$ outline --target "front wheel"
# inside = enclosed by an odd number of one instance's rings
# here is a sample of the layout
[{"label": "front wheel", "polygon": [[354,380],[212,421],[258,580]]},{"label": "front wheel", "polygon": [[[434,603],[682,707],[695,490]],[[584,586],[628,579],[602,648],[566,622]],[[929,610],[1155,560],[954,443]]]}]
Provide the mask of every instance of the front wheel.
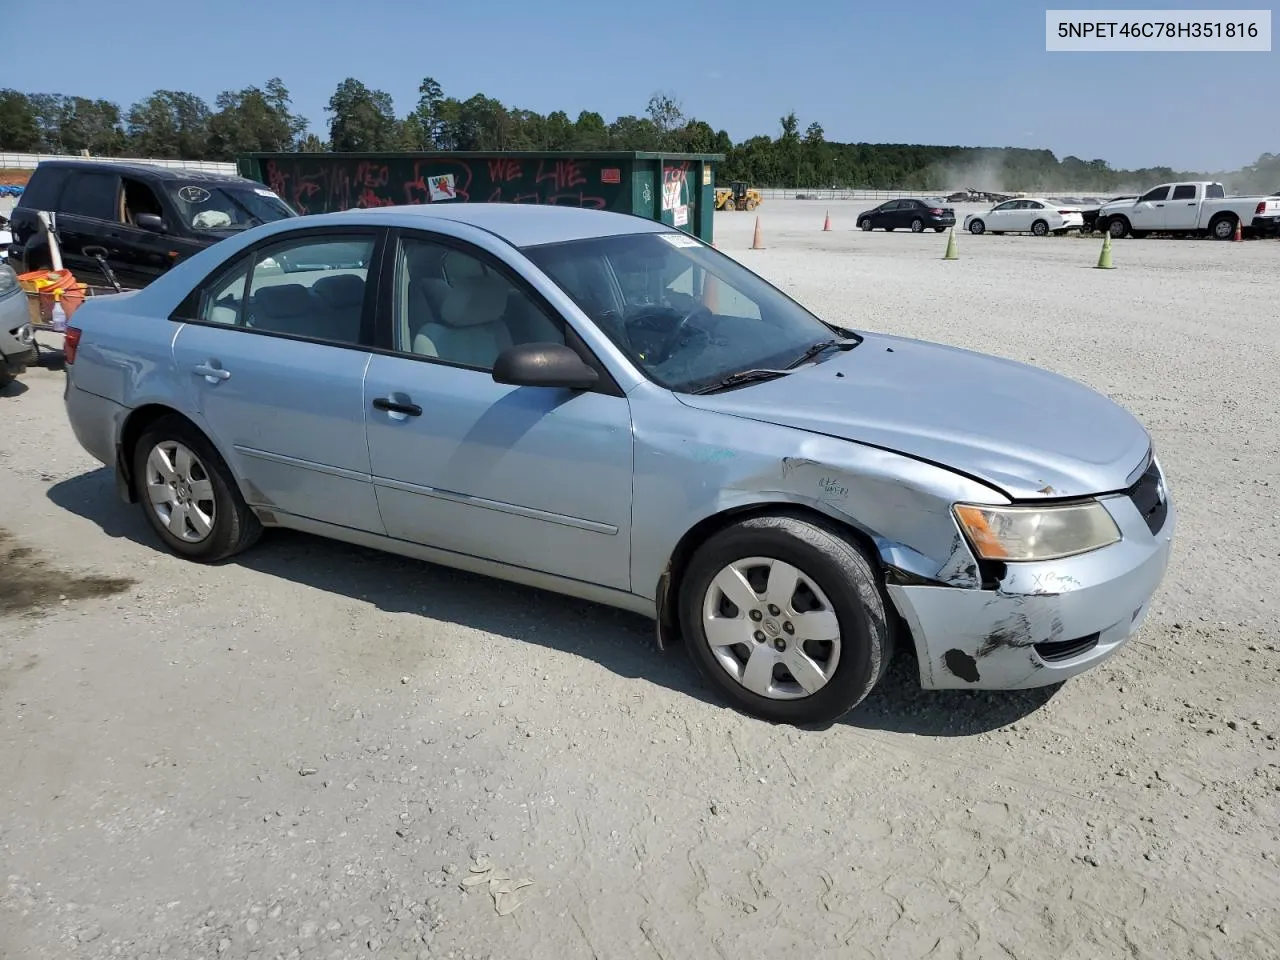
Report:
[{"label": "front wheel", "polygon": [[174,416],[161,418],[146,429],[135,448],[133,458],[133,478],[135,492],[150,525],[172,553],[206,564],[220,561],[249,548],[262,532],[259,520],[246,505],[227,466],[207,438],[186,419]]},{"label": "front wheel", "polygon": [[733,200],[726,200],[722,208],[725,211],[733,212],[736,208],[735,204]]},{"label": "front wheel", "polygon": [[868,218],[863,218],[859,223],[859,227],[864,231],[870,232],[873,228],[872,221]]},{"label": "front wheel", "polygon": [[985,223],[980,219],[975,219],[970,222],[969,227],[970,232],[975,235],[981,235],[985,230]]},{"label": "front wheel", "polygon": [[1129,231],[1129,222],[1123,218],[1118,218],[1109,221],[1107,225],[1107,231],[1112,239],[1121,239],[1125,237]]},{"label": "front wheel", "polygon": [[713,536],[694,554],[680,585],[680,618],[689,653],[704,676],[736,707],[759,718],[778,723],[807,724],[833,721],[859,704],[884,674],[893,645],[884,596],[870,561],[856,545],[817,523],[784,516],[768,516],[741,521]]}]

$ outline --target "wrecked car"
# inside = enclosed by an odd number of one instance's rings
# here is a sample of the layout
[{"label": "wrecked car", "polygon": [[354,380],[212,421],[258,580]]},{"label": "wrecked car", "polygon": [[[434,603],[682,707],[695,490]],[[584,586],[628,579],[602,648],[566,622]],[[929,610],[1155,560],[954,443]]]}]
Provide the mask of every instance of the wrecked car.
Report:
[{"label": "wrecked car", "polygon": [[195,562],[217,562],[249,548],[267,528],[287,527],[632,610],[656,620],[659,647],[680,642],[723,697],[745,713],[782,723],[828,722],[858,705],[884,675],[894,651],[914,650],[925,688],[1010,689],[1056,684],[1113,656],[1141,625],[1169,561],[1176,516],[1148,431],[1126,410],[1074,381],[1017,362],[827,323],[733,259],[684,232],[635,216],[554,206],[464,203],[349,211],[257,226],[193,256],[138,293],[87,300],[66,334],[67,415],[82,446],[115,471],[122,500],[137,504],[164,548]]},{"label": "wrecked car", "polygon": [[37,351],[26,298],[20,287],[17,277],[12,267],[0,262],[0,389],[6,387],[13,379],[37,361]]}]

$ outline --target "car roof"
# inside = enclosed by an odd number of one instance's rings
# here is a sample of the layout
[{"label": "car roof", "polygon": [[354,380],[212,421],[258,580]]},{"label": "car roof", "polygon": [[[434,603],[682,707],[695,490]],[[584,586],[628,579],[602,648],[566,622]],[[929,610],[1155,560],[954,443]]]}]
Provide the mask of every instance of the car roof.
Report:
[{"label": "car roof", "polygon": [[367,224],[371,219],[384,226],[398,226],[408,229],[429,227],[431,220],[444,220],[472,226],[489,232],[517,247],[529,247],[544,244],[643,233],[673,232],[674,228],[643,216],[568,206],[495,202],[450,202],[355,209],[337,213],[311,215],[290,224],[295,227],[323,224]]},{"label": "car roof", "polygon": [[49,159],[40,161],[36,168],[65,169],[84,171],[107,167],[118,173],[157,180],[191,182],[209,182],[253,186],[262,186],[255,181],[235,175],[214,173],[193,169],[169,167],[135,162],[106,159]]}]

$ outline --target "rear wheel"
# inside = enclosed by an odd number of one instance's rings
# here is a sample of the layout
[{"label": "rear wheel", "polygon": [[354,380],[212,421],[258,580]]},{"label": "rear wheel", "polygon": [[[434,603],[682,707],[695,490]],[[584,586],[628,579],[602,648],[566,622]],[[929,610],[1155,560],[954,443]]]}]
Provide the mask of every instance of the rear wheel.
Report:
[{"label": "rear wheel", "polygon": [[1036,220],[1031,227],[1031,233],[1036,236],[1040,237],[1047,236],[1049,229],[1047,222],[1043,220]]},{"label": "rear wheel", "polygon": [[919,233],[923,231],[924,227],[924,223],[921,219],[917,218],[911,222],[910,227],[911,231],[915,233]]},{"label": "rear wheel", "polygon": [[726,211],[734,211],[736,208],[735,204],[733,200],[726,200],[724,204],[722,209]]},{"label": "rear wheel", "polygon": [[745,208],[747,212],[751,212],[756,208],[756,204],[754,200],[748,199],[745,204]]},{"label": "rear wheel", "polygon": [[1235,224],[1235,218],[1228,215],[1216,217],[1211,223],[1209,229],[1212,236],[1218,240],[1230,240],[1234,238]]},{"label": "rear wheel", "polygon": [[697,551],[685,572],[680,591],[680,618],[689,653],[705,677],[734,705],[745,712],[773,722],[803,724],[833,721],[860,703],[883,675],[891,652],[892,639],[883,593],[870,561],[856,545],[815,522],[776,516],[747,519],[716,534]]},{"label": "rear wheel", "polygon": [[169,415],[148,426],[133,452],[133,480],[137,497],[152,528],[171,551],[195,562],[214,563],[249,548],[261,535],[261,524],[245,503],[227,466],[207,438],[186,419]]}]

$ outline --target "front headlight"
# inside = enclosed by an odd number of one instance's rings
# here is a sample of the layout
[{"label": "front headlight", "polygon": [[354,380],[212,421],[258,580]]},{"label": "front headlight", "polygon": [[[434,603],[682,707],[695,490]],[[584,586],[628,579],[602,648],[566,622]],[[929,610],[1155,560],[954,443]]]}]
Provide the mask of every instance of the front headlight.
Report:
[{"label": "front headlight", "polygon": [[956,504],[953,509],[956,519],[979,557],[985,560],[1013,562],[1054,560],[1085,553],[1118,542],[1121,534],[1114,520],[1099,501],[1088,501],[1074,504],[1038,506],[999,506]]},{"label": "front headlight", "polygon": [[12,267],[7,264],[0,264],[0,299],[4,298],[19,289],[19,285],[16,274]]}]

